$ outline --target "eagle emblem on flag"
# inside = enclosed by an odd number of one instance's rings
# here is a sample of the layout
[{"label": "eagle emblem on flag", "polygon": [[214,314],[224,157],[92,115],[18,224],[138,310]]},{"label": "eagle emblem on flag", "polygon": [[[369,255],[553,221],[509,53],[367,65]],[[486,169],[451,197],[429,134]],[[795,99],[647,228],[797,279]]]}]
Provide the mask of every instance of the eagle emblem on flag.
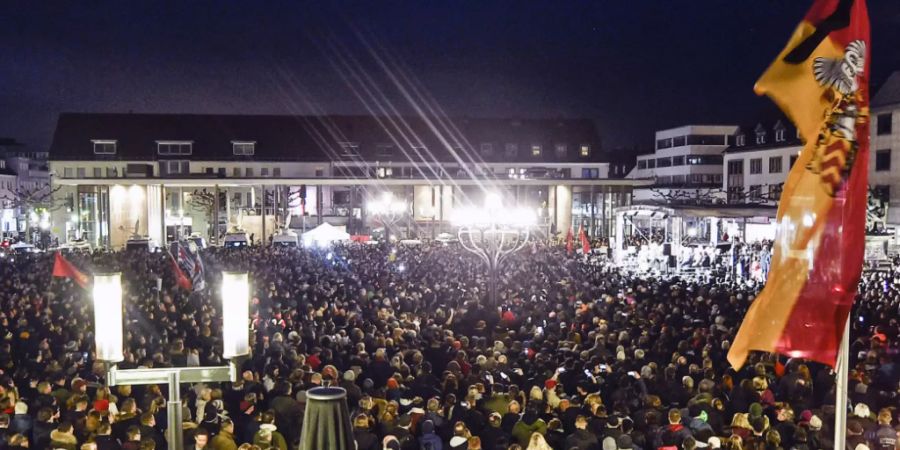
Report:
[{"label": "eagle emblem on flag", "polygon": [[859,107],[859,77],[863,74],[865,66],[866,44],[861,40],[855,40],[846,47],[842,58],[817,57],[813,63],[813,73],[816,80],[821,86],[826,87],[825,98],[832,105],[826,112],[826,119],[817,139],[814,155],[810,163],[811,170],[820,176],[823,188],[833,197],[852,167],[857,152],[857,127],[868,113],[867,109]]}]

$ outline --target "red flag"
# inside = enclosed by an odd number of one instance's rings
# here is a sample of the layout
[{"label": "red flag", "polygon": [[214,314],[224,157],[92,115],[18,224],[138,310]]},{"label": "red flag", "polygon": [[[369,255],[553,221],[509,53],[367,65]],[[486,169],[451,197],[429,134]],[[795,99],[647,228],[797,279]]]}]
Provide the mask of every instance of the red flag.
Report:
[{"label": "red flag", "polygon": [[590,242],[588,238],[584,229],[583,225],[580,225],[578,235],[582,248],[584,255],[590,254],[591,250]]},{"label": "red flag", "polygon": [[52,276],[59,277],[70,278],[77,284],[84,289],[88,289],[90,282],[90,277],[79,270],[72,263],[66,260],[58,251],[55,256],[54,266]]},{"label": "red flag", "polygon": [[566,238],[566,251],[568,255],[572,255],[574,251],[574,237],[573,232],[571,228],[569,228]]},{"label": "red flag", "polygon": [[176,261],[173,255],[169,252],[170,259],[172,264],[174,276],[175,276],[176,284],[180,287],[190,292],[194,291],[193,290],[193,285],[190,279],[181,268]]},{"label": "red flag", "polygon": [[840,342],[859,282],[864,254],[867,182],[869,155],[869,119],[870,30],[865,0],[816,0],[786,47],[756,84],[755,92],[770,96],[796,124],[805,144],[785,183],[777,215],[777,228],[770,272],[766,286],[750,307],[732,344],[728,357],[733,366],[741,368],[751,350],[775,352],[835,366]]}]

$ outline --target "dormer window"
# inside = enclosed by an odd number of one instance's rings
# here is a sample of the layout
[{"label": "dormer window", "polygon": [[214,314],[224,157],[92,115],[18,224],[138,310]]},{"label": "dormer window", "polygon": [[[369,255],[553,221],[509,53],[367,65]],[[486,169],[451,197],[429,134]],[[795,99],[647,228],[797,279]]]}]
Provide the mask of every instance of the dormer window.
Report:
[{"label": "dormer window", "polygon": [[376,157],[380,159],[389,159],[393,157],[393,144],[378,144],[376,148]]},{"label": "dormer window", "polygon": [[783,142],[785,139],[784,134],[785,136],[785,132],[784,129],[779,129],[775,131],[775,141],[778,142]]},{"label": "dormer window", "polygon": [[115,155],[117,148],[117,140],[92,140],[94,154],[99,155]]},{"label": "dormer window", "polygon": [[765,132],[757,132],[756,135],[756,144],[765,144]]},{"label": "dormer window", "polygon": [[159,155],[167,156],[176,155],[192,155],[192,141],[157,141]]},{"label": "dormer window", "polygon": [[555,147],[555,152],[556,156],[561,158],[565,157],[567,152],[567,148],[566,144],[556,144]]},{"label": "dormer window", "polygon": [[537,144],[533,144],[532,146],[531,144],[531,152],[532,156],[541,156],[542,150],[542,149],[541,145]]},{"label": "dormer window", "polygon": [[233,154],[236,156],[253,156],[255,153],[255,141],[232,141],[233,149]]},{"label": "dormer window", "polygon": [[509,143],[505,144],[505,156],[508,157],[516,157],[518,152],[518,145],[514,143]]},{"label": "dormer window", "polygon": [[741,147],[746,145],[746,136],[743,134],[737,134],[735,142],[736,142],[736,146]]},{"label": "dormer window", "polygon": [[588,157],[590,154],[590,145],[584,144],[580,146],[580,156],[584,157]]}]

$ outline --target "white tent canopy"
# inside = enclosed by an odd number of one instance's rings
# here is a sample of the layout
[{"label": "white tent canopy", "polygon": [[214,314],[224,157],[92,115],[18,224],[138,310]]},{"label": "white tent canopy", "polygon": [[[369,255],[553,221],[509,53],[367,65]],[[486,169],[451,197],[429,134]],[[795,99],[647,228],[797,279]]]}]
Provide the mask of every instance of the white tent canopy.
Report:
[{"label": "white tent canopy", "polygon": [[334,242],[350,241],[350,235],[341,228],[333,226],[326,222],[307,232],[302,234],[302,241],[305,246],[311,246],[315,245],[320,246],[324,246]]}]

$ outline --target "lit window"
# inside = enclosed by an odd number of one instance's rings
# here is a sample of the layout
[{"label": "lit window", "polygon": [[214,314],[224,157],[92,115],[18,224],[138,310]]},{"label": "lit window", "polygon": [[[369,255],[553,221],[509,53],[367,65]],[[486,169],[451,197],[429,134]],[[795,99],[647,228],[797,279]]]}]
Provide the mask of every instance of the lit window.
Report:
[{"label": "lit window", "polygon": [[112,155],[116,154],[117,140],[92,140],[93,144],[94,154],[103,155]]},{"label": "lit window", "polygon": [[540,156],[542,151],[541,145],[535,144],[534,143],[531,147],[531,152],[532,156]]},{"label": "lit window", "polygon": [[233,154],[236,156],[251,156],[255,155],[255,142],[251,141],[232,141],[233,149]]},{"label": "lit window", "polygon": [[586,157],[590,155],[590,146],[588,145],[581,145],[580,148],[580,154],[582,157]]},{"label": "lit window", "polygon": [[157,141],[158,147],[158,155],[192,155],[192,141]]}]

